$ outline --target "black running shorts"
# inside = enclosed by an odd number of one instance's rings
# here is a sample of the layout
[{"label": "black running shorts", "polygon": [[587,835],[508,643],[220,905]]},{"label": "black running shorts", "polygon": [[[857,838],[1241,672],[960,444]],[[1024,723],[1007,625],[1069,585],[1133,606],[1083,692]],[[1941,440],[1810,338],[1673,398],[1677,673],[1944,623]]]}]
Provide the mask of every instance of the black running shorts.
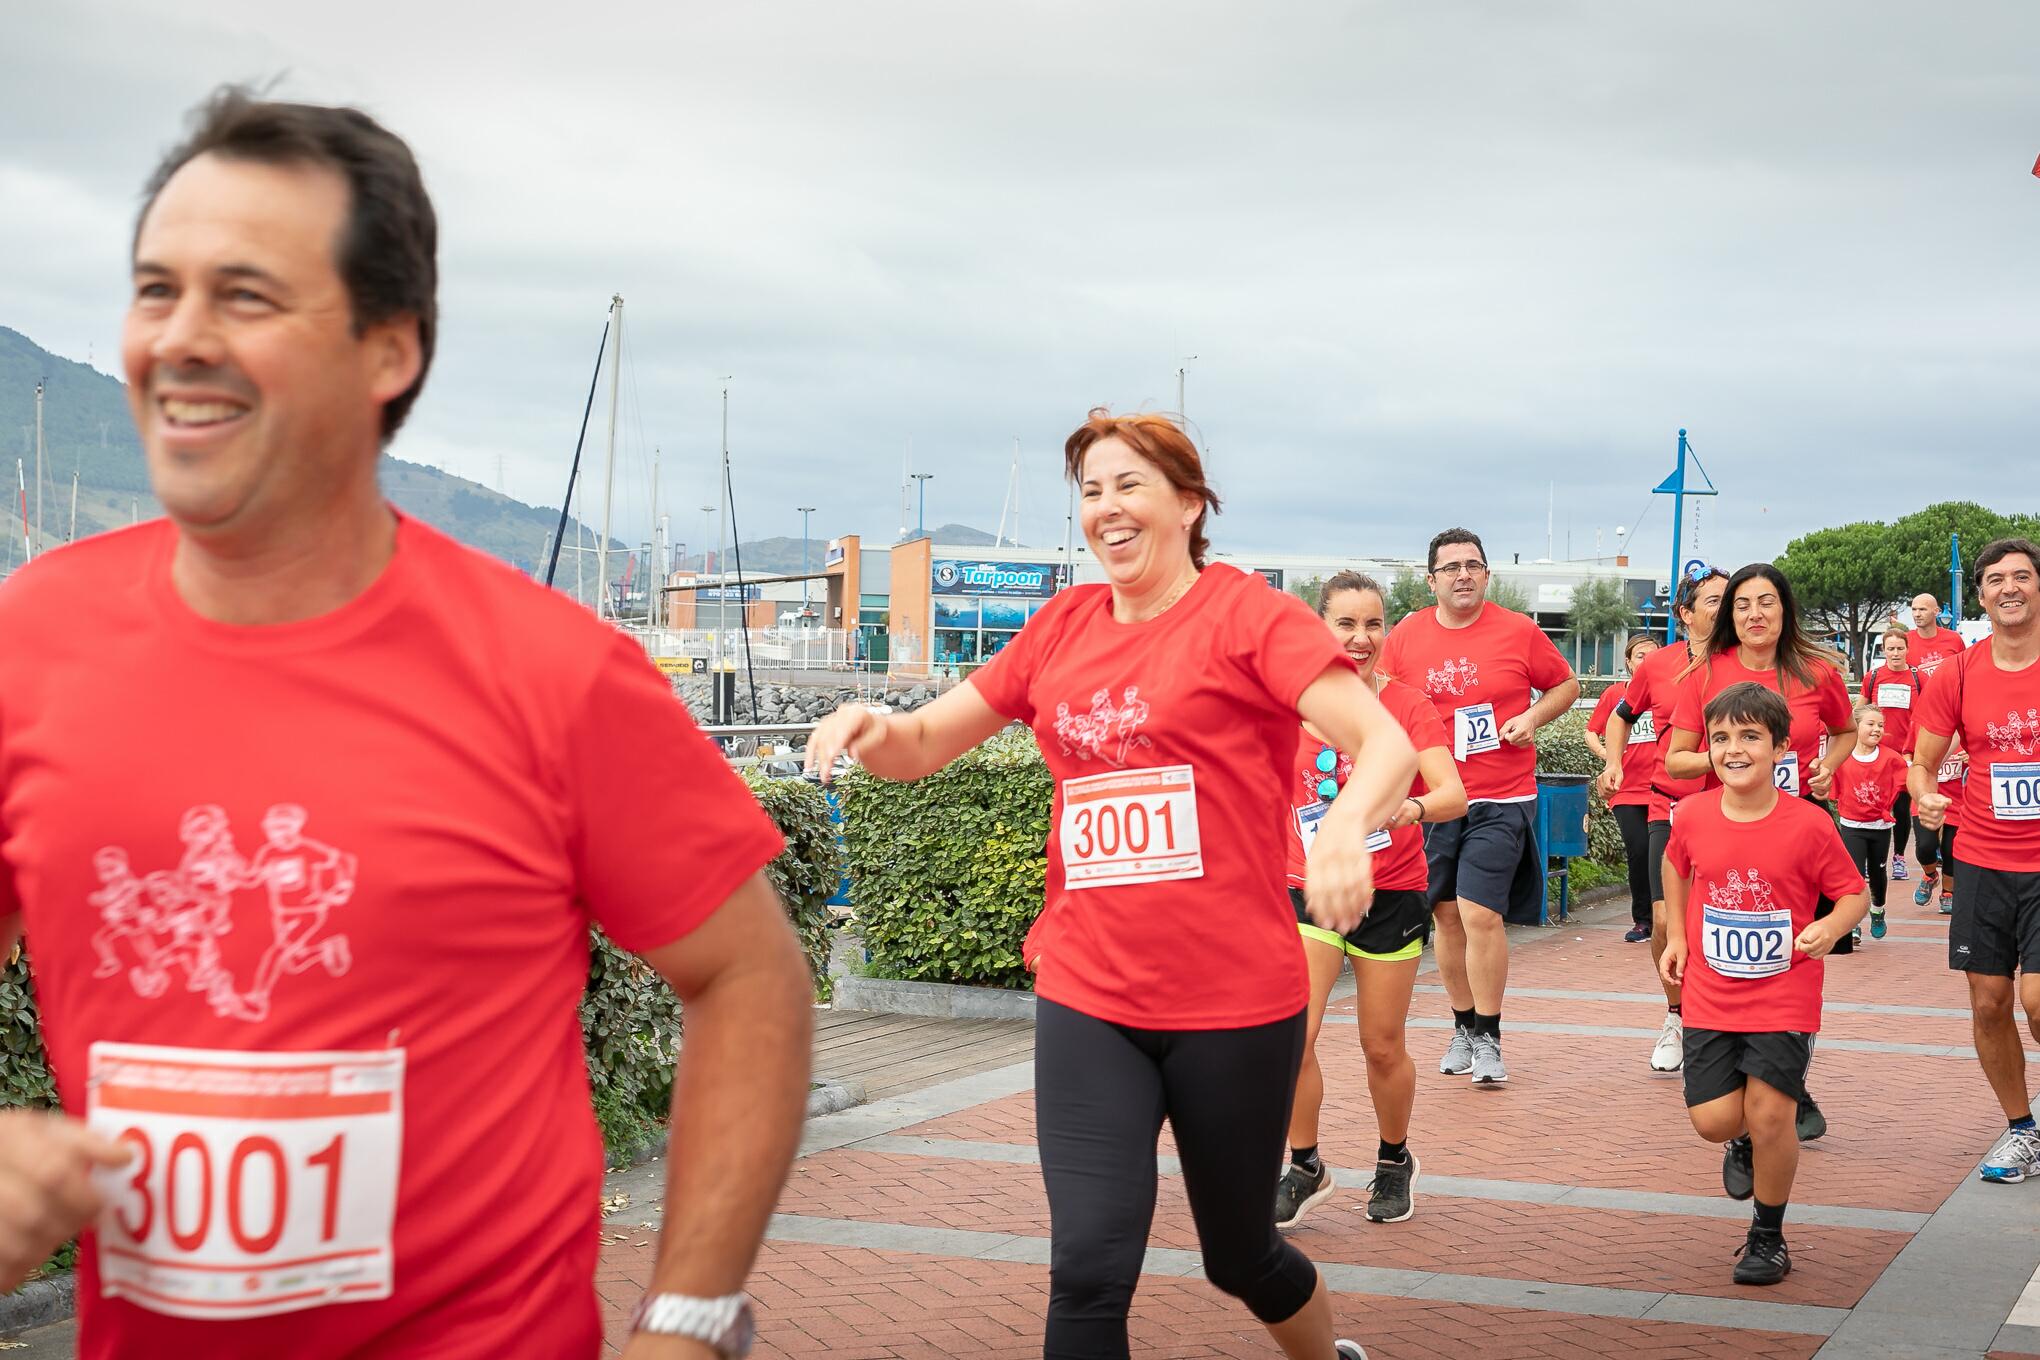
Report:
[{"label": "black running shorts", "polygon": [[1308,938],[1339,946],[1349,955],[1382,962],[1396,962],[1419,957],[1429,936],[1432,914],[1424,893],[1416,890],[1378,890],[1368,913],[1359,925],[1342,937],[1318,925],[1309,917],[1304,891],[1292,887],[1288,890],[1301,932]]},{"label": "black running shorts", "polygon": [[1686,1026],[1683,1039],[1685,1098],[1690,1109],[1744,1089],[1748,1078],[1754,1077],[1798,1101],[1806,1100],[1805,1080],[1812,1053],[1812,1035],[1798,1032],[1732,1032]]},{"label": "black running shorts", "polygon": [[2016,971],[2040,972],[2040,871],[2003,871],[1959,863],[1950,866],[1960,885],[1949,927],[1950,968],[1955,971],[2010,978]]},{"label": "black running shorts", "polygon": [[1474,802],[1463,817],[1430,825],[1426,837],[1426,853],[1429,869],[1429,901],[1434,904],[1455,898],[1506,915],[1517,870],[1532,832],[1535,800],[1520,802]]}]

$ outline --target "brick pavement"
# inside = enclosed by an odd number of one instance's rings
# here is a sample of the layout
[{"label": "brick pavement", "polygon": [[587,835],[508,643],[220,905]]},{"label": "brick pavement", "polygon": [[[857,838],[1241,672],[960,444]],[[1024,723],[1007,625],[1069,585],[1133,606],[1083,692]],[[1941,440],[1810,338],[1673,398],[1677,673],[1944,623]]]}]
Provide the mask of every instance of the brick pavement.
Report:
[{"label": "brick pavement", "polygon": [[[1891,937],[1828,965],[1828,1000],[1927,1012],[1830,1011],[1810,1083],[1831,1120],[1829,1137],[1805,1149],[1794,1207],[1816,1221],[1788,1220],[1795,1274],[1770,1291],[1733,1286],[1730,1261],[1748,1220],[1719,1193],[1719,1153],[1690,1132],[1677,1079],[1653,1078],[1644,1066],[1663,1005],[1652,1000],[1647,947],[1622,943],[1626,903],[1587,909],[1573,926],[1517,938],[1505,1028],[1512,1084],[1494,1093],[1434,1073],[1445,1042],[1443,996],[1419,992],[1409,1035],[1421,1076],[1412,1140],[1436,1186],[1405,1225],[1369,1225],[1359,1211],[1359,1171],[1293,1237],[1326,1270],[1342,1325],[1377,1357],[1544,1356],[1812,1356],[1858,1304],[1971,1171],[1999,1118],[1972,1057],[1961,978],[1945,971],[1944,919],[1894,892]],[[1024,1092],[950,1103],[933,1119],[903,1113],[892,1134],[815,1151],[796,1166],[753,1282],[765,1324],[759,1355],[880,1359],[1038,1356],[1046,1287],[1047,1212],[1032,1154],[1032,1095]],[[1271,1343],[1243,1309],[1194,1276],[1196,1239],[1178,1178],[1165,1173],[1132,1332],[1137,1356],[1272,1356]],[[1322,1144],[1333,1165],[1353,1169],[1371,1158],[1374,1136],[1349,1001],[1336,1004],[1321,1047],[1330,1085]],[[602,1293],[614,1341],[650,1270],[654,1236],[624,1211],[603,1251]],[[1994,1195],[2040,1195],[2040,1185],[1990,1190]],[[1949,1298],[1950,1326],[1973,1303]],[[1536,1032],[1537,1024],[1615,1033]],[[1942,1353],[1982,1357],[1989,1342]]]}]

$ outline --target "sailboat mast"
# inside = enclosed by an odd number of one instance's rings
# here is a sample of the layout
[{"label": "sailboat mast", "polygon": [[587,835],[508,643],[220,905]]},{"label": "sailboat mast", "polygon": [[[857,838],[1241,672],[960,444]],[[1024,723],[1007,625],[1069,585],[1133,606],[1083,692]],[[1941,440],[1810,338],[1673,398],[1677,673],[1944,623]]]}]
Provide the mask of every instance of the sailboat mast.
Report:
[{"label": "sailboat mast", "polygon": [[658,569],[660,546],[658,503],[659,451],[655,446],[651,484],[651,533],[648,554],[646,585],[647,600],[646,609],[647,628],[657,627],[663,575]]},{"label": "sailboat mast", "polygon": [[602,528],[597,547],[597,593],[596,610],[599,616],[614,612],[608,608],[606,562],[612,527],[611,519],[613,505],[614,461],[621,365],[624,351],[623,318],[623,300],[620,294],[612,295],[611,312],[616,342],[612,354],[608,433],[607,434]]},{"label": "sailboat mast", "polygon": [[45,385],[43,380],[39,378],[35,391],[35,452],[37,473],[36,486],[34,532],[37,543],[46,544],[44,510],[44,482],[45,478],[43,406]]},{"label": "sailboat mast", "polygon": [[[728,437],[728,383],[733,375],[724,375],[721,392],[722,406],[716,548],[720,606],[717,613],[718,628],[714,634],[716,665],[720,665],[721,636],[728,622],[729,586],[726,532],[730,501]],[[740,599],[738,619],[740,628],[746,624]]]}]

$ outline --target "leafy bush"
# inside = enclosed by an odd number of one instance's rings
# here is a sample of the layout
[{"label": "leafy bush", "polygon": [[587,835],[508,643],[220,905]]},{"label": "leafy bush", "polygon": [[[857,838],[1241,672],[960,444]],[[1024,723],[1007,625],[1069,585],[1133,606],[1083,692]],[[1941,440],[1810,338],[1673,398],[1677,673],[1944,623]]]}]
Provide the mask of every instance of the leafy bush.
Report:
[{"label": "leafy bush", "polygon": [[1027,931],[1042,908],[1053,784],[1029,732],[1011,728],[926,779],[897,784],[854,770],[841,783],[846,843],[859,929],[871,956],[871,973],[878,977],[1021,988],[1031,985],[1019,952]]},{"label": "leafy bush", "polygon": [[46,1064],[39,1029],[28,959],[18,947],[0,970],[0,1107],[30,1107],[53,1108],[58,1104],[53,1078]]}]

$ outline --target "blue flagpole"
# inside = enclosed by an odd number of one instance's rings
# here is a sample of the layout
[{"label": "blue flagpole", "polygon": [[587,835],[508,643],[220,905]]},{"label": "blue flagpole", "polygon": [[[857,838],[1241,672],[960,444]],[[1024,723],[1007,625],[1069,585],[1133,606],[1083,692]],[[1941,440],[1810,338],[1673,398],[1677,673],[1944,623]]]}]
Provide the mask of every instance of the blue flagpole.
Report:
[{"label": "blue flagpole", "polygon": [[1963,589],[1959,545],[1959,532],[1951,532],[1951,557],[1950,561],[1951,587],[1950,611],[1953,624],[1960,625]]},{"label": "blue flagpole", "polygon": [[1677,629],[1676,597],[1679,591],[1682,538],[1682,518],[1687,448],[1687,431],[1682,428],[1678,431],[1677,465],[1671,484],[1674,503],[1674,519],[1671,552],[1670,597],[1668,604],[1665,643],[1668,647],[1676,641]]}]

